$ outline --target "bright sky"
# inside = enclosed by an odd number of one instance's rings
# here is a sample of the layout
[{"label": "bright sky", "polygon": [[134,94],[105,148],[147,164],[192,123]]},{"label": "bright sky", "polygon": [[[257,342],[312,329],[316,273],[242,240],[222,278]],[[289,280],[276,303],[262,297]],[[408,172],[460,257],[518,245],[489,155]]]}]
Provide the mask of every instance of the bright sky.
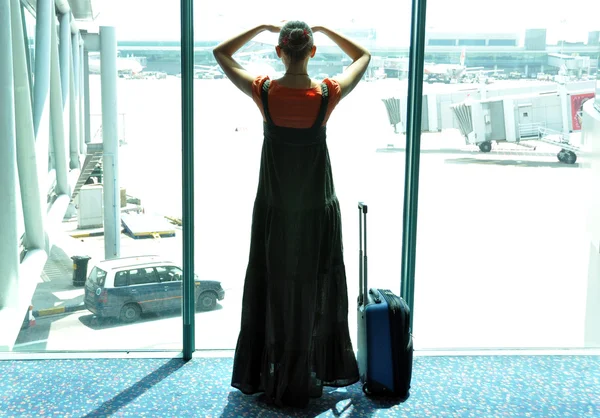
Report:
[{"label": "bright sky", "polygon": [[[301,19],[312,25],[373,27],[377,29],[378,41],[383,43],[406,44],[409,36],[411,0],[371,0],[367,2],[363,0],[304,0],[300,2],[257,2],[233,0],[206,1],[196,0],[194,5],[195,11],[195,36],[197,40],[221,40],[247,28],[263,23],[274,23],[286,19]],[[553,43],[562,38],[569,41],[587,41],[587,32],[593,30],[600,30],[600,0],[572,0],[553,4],[545,0],[428,0],[427,28],[452,32],[520,32],[527,28],[548,28],[548,41]],[[96,22],[101,25],[115,25],[120,40],[150,39],[155,40],[179,40],[180,1],[144,0],[97,0],[95,12],[101,12]]]}]

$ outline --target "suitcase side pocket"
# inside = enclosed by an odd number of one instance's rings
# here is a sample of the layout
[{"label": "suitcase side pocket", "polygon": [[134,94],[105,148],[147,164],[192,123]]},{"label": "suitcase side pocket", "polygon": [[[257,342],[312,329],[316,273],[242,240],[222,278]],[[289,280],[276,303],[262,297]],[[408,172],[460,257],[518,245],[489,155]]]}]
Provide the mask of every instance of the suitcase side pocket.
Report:
[{"label": "suitcase side pocket", "polygon": [[393,391],[394,395],[404,400],[409,397],[410,383],[412,375],[413,350],[412,341],[412,337],[410,331],[410,312],[408,307],[404,300],[389,290],[380,290],[389,307],[390,329],[392,345],[394,376],[394,386]]}]

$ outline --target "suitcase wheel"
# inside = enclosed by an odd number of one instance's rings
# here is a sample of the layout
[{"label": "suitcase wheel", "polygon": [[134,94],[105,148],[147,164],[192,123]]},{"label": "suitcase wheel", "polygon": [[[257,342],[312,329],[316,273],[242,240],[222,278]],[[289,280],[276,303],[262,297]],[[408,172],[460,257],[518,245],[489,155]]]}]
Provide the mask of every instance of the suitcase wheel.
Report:
[{"label": "suitcase wheel", "polygon": [[371,393],[368,383],[364,383],[362,387],[363,392],[367,395],[371,395]]}]

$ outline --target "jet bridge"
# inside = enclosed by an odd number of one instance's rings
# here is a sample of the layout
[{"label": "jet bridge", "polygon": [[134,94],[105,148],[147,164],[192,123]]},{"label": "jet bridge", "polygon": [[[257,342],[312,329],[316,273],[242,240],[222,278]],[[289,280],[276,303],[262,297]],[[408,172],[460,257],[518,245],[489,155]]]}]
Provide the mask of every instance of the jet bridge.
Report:
[{"label": "jet bridge", "polygon": [[574,140],[573,133],[581,129],[581,124],[578,115],[578,103],[591,94],[587,91],[570,91],[564,86],[559,86],[558,91],[552,92],[516,96],[496,97],[484,100],[469,100],[450,106],[458,124],[458,128],[465,138],[466,144],[478,146],[481,152],[491,152],[495,143],[506,142],[513,143],[536,150],[530,142],[535,141],[560,147],[557,157],[559,161],[568,164],[574,164],[583,150]]}]

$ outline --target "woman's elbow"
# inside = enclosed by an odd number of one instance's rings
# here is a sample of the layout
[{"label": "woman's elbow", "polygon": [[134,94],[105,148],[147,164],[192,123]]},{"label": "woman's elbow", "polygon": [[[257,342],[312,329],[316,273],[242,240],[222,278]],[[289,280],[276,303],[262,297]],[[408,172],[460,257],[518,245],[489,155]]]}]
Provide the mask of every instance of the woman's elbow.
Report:
[{"label": "woman's elbow", "polygon": [[223,57],[227,55],[225,51],[224,52],[221,45],[217,45],[217,46],[213,48],[213,56],[216,58]]},{"label": "woman's elbow", "polygon": [[225,53],[221,50],[217,48],[213,49],[213,55],[217,63],[222,67],[227,60],[227,57]]}]

